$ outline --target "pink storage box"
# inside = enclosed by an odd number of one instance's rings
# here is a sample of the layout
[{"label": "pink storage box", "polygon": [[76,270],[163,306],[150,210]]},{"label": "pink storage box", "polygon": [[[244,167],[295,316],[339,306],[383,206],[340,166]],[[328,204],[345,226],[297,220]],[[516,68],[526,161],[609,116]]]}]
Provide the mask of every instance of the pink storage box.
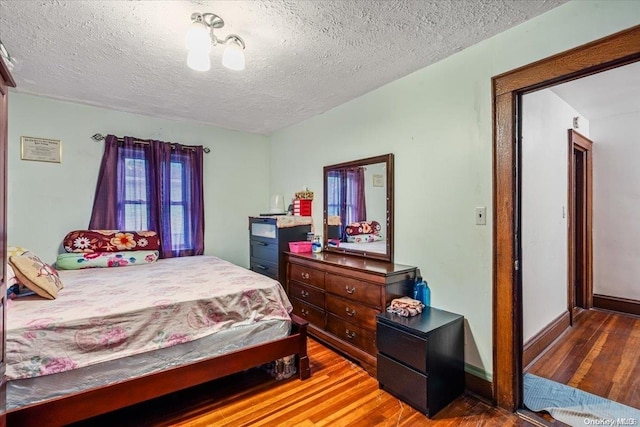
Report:
[{"label": "pink storage box", "polygon": [[289,246],[290,252],[297,253],[313,252],[312,251],[312,243],[309,241],[299,241],[297,242],[289,242]]}]

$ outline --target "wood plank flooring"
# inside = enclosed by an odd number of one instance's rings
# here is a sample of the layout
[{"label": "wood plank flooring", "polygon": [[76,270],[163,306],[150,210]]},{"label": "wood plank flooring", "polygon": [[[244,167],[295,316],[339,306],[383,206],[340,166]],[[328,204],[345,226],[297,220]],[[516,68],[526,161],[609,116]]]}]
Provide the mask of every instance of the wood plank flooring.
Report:
[{"label": "wood plank flooring", "polygon": [[86,421],[77,426],[182,426],[186,427],[221,426],[391,426],[517,426],[532,425],[512,414],[494,407],[469,395],[461,396],[431,419],[378,388],[377,381],[358,366],[314,340],[309,339],[309,353],[312,377],[304,382],[294,378],[285,381],[277,382],[260,370],[253,370],[208,383],[201,386]]},{"label": "wood plank flooring", "polygon": [[588,310],[583,312],[575,326],[569,329],[527,372],[565,384],[636,408],[640,408],[640,317],[601,310]]}]

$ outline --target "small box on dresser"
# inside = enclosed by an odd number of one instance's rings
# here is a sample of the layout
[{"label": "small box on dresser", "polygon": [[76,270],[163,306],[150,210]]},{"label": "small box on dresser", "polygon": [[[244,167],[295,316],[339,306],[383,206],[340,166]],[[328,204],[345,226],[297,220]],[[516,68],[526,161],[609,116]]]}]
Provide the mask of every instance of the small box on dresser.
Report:
[{"label": "small box on dresser", "polygon": [[377,343],[378,347],[377,376],[380,387],[414,407],[421,412],[431,417],[464,392],[465,383],[464,364],[464,331],[463,316],[426,306],[421,316],[405,317],[386,312],[377,315]]}]

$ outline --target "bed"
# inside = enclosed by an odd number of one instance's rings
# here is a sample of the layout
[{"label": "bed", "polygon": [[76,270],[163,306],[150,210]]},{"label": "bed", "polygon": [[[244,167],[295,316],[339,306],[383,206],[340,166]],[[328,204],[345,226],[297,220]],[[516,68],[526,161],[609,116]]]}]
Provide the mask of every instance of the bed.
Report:
[{"label": "bed", "polygon": [[306,322],[290,314],[291,306],[280,283],[215,257],[199,256],[167,259],[134,267],[98,268],[59,272],[64,287],[53,301],[34,296],[12,301],[7,309],[6,375],[7,379],[7,420],[10,425],[62,425],[91,417],[280,359],[295,355],[298,377],[305,380],[310,374],[306,348]]}]

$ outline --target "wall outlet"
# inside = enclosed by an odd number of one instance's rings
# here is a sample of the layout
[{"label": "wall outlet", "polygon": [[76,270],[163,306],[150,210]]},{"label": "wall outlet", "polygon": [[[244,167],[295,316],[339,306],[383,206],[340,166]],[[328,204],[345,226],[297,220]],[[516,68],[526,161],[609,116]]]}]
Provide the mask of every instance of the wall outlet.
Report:
[{"label": "wall outlet", "polygon": [[476,225],[486,225],[486,207],[476,207],[475,210],[476,221]]}]

